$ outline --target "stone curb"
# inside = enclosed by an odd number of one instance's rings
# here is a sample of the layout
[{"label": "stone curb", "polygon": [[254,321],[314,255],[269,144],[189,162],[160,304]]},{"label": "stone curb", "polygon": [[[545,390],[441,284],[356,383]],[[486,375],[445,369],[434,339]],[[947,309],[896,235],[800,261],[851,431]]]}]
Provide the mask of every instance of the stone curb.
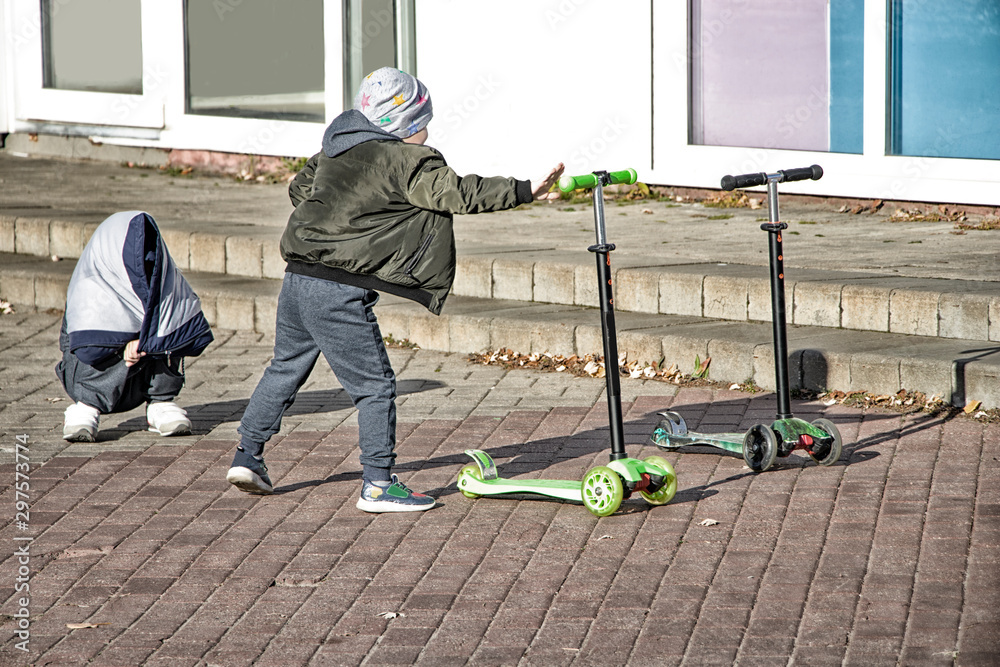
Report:
[{"label": "stone curb", "polygon": [[[786,320],[791,324],[983,341],[1000,341],[1000,296],[995,283],[971,281],[893,277],[870,273],[788,269],[786,283]],[[704,263],[652,267],[642,258],[614,256],[617,305],[619,311],[696,316],[746,322],[771,320],[770,289],[765,267]],[[454,295],[570,305],[597,306],[593,259],[591,253],[536,250],[497,255],[489,249],[466,245],[460,248],[453,291]],[[181,270],[260,278],[281,279],[285,266],[277,247],[281,231],[258,228],[201,232],[164,228],[163,237]],[[25,217],[0,216],[0,252],[76,259],[97,225],[92,222]]]},{"label": "stone curb", "polygon": [[[791,389],[861,391],[891,395],[903,389],[937,395],[958,405],[977,399],[987,408],[1000,406],[1000,361],[994,348],[977,341],[885,332],[867,332],[816,326],[790,325],[787,332]],[[412,342],[422,348],[464,354],[506,347],[521,353],[580,355],[603,353],[599,316],[595,309],[577,305],[536,303],[451,295],[440,318],[411,302],[384,294],[377,310],[383,335]],[[676,363],[683,372],[692,372],[695,357],[711,357],[710,379],[738,383],[750,381],[770,391],[775,387],[771,326],[763,322],[735,322],[697,316],[624,312],[616,312],[619,350],[635,361]],[[206,317],[214,327],[273,335],[280,281],[195,272],[186,275],[200,296]],[[62,309],[72,266],[71,262],[42,262],[21,256],[7,256],[15,265],[0,271],[0,293],[13,303],[43,309]]]}]

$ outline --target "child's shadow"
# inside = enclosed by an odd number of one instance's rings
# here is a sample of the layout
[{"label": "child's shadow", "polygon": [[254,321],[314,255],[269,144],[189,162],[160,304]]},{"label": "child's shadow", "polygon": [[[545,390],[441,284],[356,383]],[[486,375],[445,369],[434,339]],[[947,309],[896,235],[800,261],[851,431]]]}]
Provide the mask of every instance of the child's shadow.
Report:
[{"label": "child's shadow", "polygon": [[[205,435],[221,424],[240,421],[249,402],[249,398],[190,405],[184,407],[192,424],[192,435]],[[327,413],[353,408],[353,403],[345,389],[335,389],[300,392],[285,413],[285,417],[301,415]],[[139,416],[131,418],[114,427],[100,431],[98,437],[99,441],[116,440],[131,432],[146,430],[147,425],[144,413]],[[397,384],[397,395],[401,396],[444,388],[444,383],[433,380],[399,380]]]}]

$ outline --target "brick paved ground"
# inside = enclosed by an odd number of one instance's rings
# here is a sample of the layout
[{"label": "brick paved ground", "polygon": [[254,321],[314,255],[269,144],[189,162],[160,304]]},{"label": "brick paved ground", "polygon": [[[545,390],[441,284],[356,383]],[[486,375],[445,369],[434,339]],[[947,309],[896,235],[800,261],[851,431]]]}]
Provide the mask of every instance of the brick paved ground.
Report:
[{"label": "brick paved ground", "polygon": [[[224,483],[240,413],[270,354],[267,340],[222,332],[211,349],[190,365],[182,401],[195,420],[196,436],[166,439],[145,433],[142,410],[105,419],[100,443],[68,446],[59,439],[64,395],[53,375],[59,314],[29,314],[0,317],[0,504],[9,510],[0,532],[0,588],[6,622],[0,625],[0,664],[73,665],[589,665],[996,665],[1000,645],[1000,428],[958,418],[950,421],[795,402],[796,415],[837,421],[847,443],[841,464],[821,469],[795,454],[764,474],[751,474],[740,458],[694,449],[663,454],[678,470],[679,492],[670,504],[654,508],[630,499],[615,516],[598,519],[576,504],[522,499],[465,499],[453,485],[468,446],[489,450],[507,476],[579,478],[589,466],[606,460],[608,444],[602,381],[470,365],[457,355],[392,349],[401,390],[398,472],[408,483],[439,498],[439,508],[414,516],[368,516],[353,507],[359,483],[354,412],[327,368],[318,368],[266,456],[278,491],[271,497],[248,497]],[[662,453],[644,443],[661,409],[674,408],[703,430],[739,430],[774,417],[773,397],[625,380],[626,436],[630,455]],[[17,651],[17,550],[30,535],[30,651]],[[29,435],[30,529],[16,526],[13,451],[18,433]]]}]

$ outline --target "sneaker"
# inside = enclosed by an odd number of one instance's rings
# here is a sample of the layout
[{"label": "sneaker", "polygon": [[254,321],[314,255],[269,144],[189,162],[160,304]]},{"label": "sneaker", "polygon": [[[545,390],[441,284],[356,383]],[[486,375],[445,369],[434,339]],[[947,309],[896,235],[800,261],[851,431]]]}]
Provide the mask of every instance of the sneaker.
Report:
[{"label": "sneaker", "polygon": [[99,421],[99,412],[96,408],[77,402],[67,407],[64,414],[64,420],[63,439],[70,442],[95,442]]},{"label": "sneaker", "polygon": [[227,481],[237,487],[238,489],[247,493],[259,495],[268,495],[273,493],[273,486],[267,474],[267,469],[261,460],[261,468],[257,470],[242,466],[234,466],[229,469],[226,477]]},{"label": "sneaker", "polygon": [[191,423],[186,415],[186,411],[172,402],[154,402],[147,405],[147,416],[148,430],[162,436],[183,435],[191,435]]},{"label": "sneaker", "polygon": [[414,493],[398,480],[397,476],[393,473],[391,481],[384,486],[364,480],[360,498],[357,502],[357,508],[364,511],[373,513],[419,511],[430,509],[435,505],[435,499],[424,494]]}]

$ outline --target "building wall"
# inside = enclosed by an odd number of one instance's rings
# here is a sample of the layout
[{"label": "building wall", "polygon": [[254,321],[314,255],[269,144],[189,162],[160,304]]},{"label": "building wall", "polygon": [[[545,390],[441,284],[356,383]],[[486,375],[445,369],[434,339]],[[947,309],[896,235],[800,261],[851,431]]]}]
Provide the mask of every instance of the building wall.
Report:
[{"label": "building wall", "polygon": [[[826,173],[822,180],[788,184],[787,191],[853,197],[1000,205],[1000,143],[994,138],[1000,121],[1000,52],[994,35],[1000,33],[1000,12],[991,0],[958,0],[960,7],[923,0],[621,0],[613,4],[581,0],[417,0],[415,7],[416,74],[429,86],[436,111],[430,139],[459,171],[536,177],[561,160],[572,173],[633,167],[647,184],[717,188],[722,175],[822,164]],[[345,76],[355,53],[345,39],[345,6],[361,0],[322,0],[322,33],[323,91],[311,92],[312,110],[319,94],[323,121],[193,114],[187,111],[183,1],[142,0],[142,95],[57,90],[43,86],[39,2],[0,0],[0,131],[79,135],[105,144],[302,157],[317,151],[324,124],[343,109]],[[238,26],[237,15],[266,0],[217,0],[211,4],[221,26]]]},{"label": "building wall", "polygon": [[438,146],[457,171],[536,177],[561,160],[573,174],[633,167],[648,176],[651,162],[652,96],[651,0],[619,0],[610,12],[608,4],[595,2],[545,2],[514,0],[502,3],[469,2],[460,0],[421,0],[417,5],[417,60],[420,79],[430,88],[436,116],[429,128],[431,144]]}]

